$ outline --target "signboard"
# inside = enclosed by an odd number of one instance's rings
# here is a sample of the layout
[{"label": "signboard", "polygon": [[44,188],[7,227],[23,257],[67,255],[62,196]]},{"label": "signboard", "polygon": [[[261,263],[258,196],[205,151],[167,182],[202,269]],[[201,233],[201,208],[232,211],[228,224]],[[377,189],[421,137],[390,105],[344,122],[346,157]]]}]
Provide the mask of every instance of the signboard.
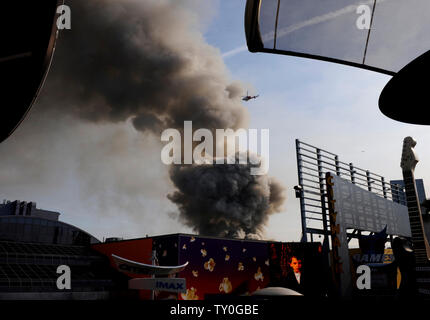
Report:
[{"label": "signboard", "polygon": [[141,263],[123,258],[116,255],[112,253],[112,258],[113,258],[117,267],[121,272],[134,274],[157,275],[168,275],[177,273],[183,270],[188,264],[188,262],[182,265],[178,266],[162,266],[152,265]]},{"label": "signboard", "polygon": [[270,287],[282,287],[290,289],[302,294],[306,297],[320,297],[324,296],[326,289],[325,280],[326,276],[326,272],[321,243],[306,243],[302,242],[298,243],[288,243],[274,242],[269,245],[270,251],[270,281],[267,286]]},{"label": "signboard", "polygon": [[137,278],[129,280],[129,289],[146,290],[151,290],[164,291],[171,292],[182,293],[186,292],[186,280],[183,278]]},{"label": "signboard", "polygon": [[387,226],[387,234],[409,237],[411,236],[408,211],[406,206],[400,204],[384,198],[366,190],[344,179],[333,174],[330,180],[333,185],[333,194],[335,201],[335,207],[340,216],[344,228],[351,228],[375,232],[379,232]]},{"label": "signboard", "polygon": [[326,180],[329,204],[330,228],[332,236],[332,244],[333,264],[336,280],[339,281],[339,288],[342,296],[350,296],[352,287],[350,269],[347,234],[346,231],[348,227],[365,231],[379,232],[387,226],[387,234],[410,237],[411,233],[408,215],[407,207],[381,197],[329,172],[326,175]]},{"label": "signboard", "polygon": [[[356,280],[359,275],[356,272],[358,266],[363,265],[369,266],[371,270],[371,287],[372,291],[378,291],[387,293],[391,291],[394,295],[394,291],[400,286],[400,277],[398,273],[397,266],[394,262],[394,257],[392,249],[384,249],[382,253],[363,253],[361,249],[355,248],[357,249],[350,249],[349,252],[352,264],[352,276],[354,288],[356,288]],[[362,296],[366,294],[366,292],[360,292]]]},{"label": "signboard", "polygon": [[[246,295],[267,286],[270,280],[270,276],[269,267],[270,263],[268,245],[267,241],[246,240],[204,237],[188,235],[180,235],[178,248],[179,250],[179,256],[178,265],[189,260],[189,265],[178,276],[187,279],[187,292],[179,295],[179,300],[202,300],[207,295],[222,295],[227,294],[242,295]],[[160,247],[160,252],[164,252],[165,246]],[[168,250],[165,255],[169,256],[170,252]],[[157,246],[160,244],[158,239]]]}]

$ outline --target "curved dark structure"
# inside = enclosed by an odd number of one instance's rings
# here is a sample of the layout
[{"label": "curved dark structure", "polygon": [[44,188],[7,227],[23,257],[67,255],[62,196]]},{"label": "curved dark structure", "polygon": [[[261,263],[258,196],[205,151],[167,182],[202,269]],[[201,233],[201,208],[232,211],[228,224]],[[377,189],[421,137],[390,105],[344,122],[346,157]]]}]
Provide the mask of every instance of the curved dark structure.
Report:
[{"label": "curved dark structure", "polygon": [[430,51],[427,52],[415,59],[398,72],[387,84],[381,93],[379,100],[379,107],[382,113],[388,117],[398,121],[414,124],[426,125],[430,125],[430,117],[428,117],[427,112],[429,105],[428,71],[430,67]]},{"label": "curved dark structure", "polygon": [[24,118],[37,96],[42,86],[50,65],[54,51],[57,33],[56,20],[58,6],[62,4],[64,0],[26,0],[24,1],[8,1],[3,4],[0,13],[0,26],[2,42],[0,49],[0,102],[2,114],[0,118],[0,142],[6,139],[17,127]]},{"label": "curved dark structure", "polygon": [[[58,220],[60,213],[36,208],[36,202],[15,201],[4,201],[0,206],[0,300],[62,300],[77,299],[81,300],[106,299],[110,296],[109,291],[126,287],[127,281],[123,275],[111,268],[107,258],[91,248],[92,244],[101,242],[85,231],[72,225]],[[66,290],[60,290],[57,283],[59,275],[58,266],[69,267],[71,276],[70,288]]]},{"label": "curved dark structure", "polygon": [[365,2],[357,0],[332,0],[323,2],[316,0],[303,1],[257,0],[247,0],[245,11],[245,31],[247,44],[249,52],[261,52],[294,56],[320,60],[357,67],[389,75],[394,75],[404,66],[430,48],[430,27],[426,13],[430,9],[430,3],[425,0],[412,0],[408,2],[400,0],[381,1],[369,0]]},{"label": "curved dark structure", "polygon": [[408,123],[430,125],[430,118],[424,115],[428,99],[425,95],[426,75],[430,62],[430,27],[427,14],[430,9],[430,2],[423,0],[404,1],[400,0],[381,1],[371,0],[365,2],[357,0],[313,1],[247,0],[245,12],[245,32],[249,52],[261,52],[309,58],[357,67],[393,76],[382,92],[379,101],[379,107],[383,114],[395,120]]},{"label": "curved dark structure", "polygon": [[41,243],[65,245],[71,245],[88,246],[94,243],[99,243],[100,241],[85,231],[64,222],[58,220],[60,213],[53,211],[38,209],[35,202],[28,202],[16,200],[14,201],[7,201],[0,205],[0,241],[17,241],[33,243]]}]

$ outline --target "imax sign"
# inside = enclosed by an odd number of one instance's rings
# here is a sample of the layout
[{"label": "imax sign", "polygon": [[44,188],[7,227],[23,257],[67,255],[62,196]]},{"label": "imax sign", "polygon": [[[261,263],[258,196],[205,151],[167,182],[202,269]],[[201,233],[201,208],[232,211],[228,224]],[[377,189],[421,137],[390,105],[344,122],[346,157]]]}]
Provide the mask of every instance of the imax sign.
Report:
[{"label": "imax sign", "polygon": [[153,290],[173,292],[186,292],[186,280],[183,278],[137,278],[129,280],[129,289],[148,290]]}]

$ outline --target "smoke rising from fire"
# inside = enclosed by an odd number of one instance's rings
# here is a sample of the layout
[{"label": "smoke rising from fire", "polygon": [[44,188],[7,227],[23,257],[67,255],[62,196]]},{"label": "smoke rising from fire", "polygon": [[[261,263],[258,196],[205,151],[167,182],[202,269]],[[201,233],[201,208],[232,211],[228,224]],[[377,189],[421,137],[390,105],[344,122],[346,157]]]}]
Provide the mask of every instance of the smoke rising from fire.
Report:
[{"label": "smoke rising from fire", "polygon": [[189,226],[202,235],[256,238],[261,238],[264,232],[264,228],[270,214],[280,211],[285,198],[284,189],[276,180],[265,175],[250,175],[250,164],[244,165],[238,164],[232,165],[224,164],[222,165],[205,165],[171,166],[171,179],[178,190],[168,196],[170,200],[177,204],[180,210],[180,218]]},{"label": "smoke rising from fire", "polygon": [[72,29],[61,33],[48,90],[51,95],[56,95],[64,110],[87,120],[95,122],[119,122],[131,119],[135,128],[140,131],[148,131],[158,134],[166,128],[180,128],[185,120],[191,120],[200,127],[209,128],[235,128],[247,126],[248,116],[246,110],[241,106],[239,96],[245,91],[239,83],[230,81],[226,68],[218,51],[206,43],[198,29],[198,19],[192,11],[183,7],[184,1],[152,0],[95,0],[89,1],[77,0],[70,3],[72,14]]},{"label": "smoke rising from fire", "polygon": [[[53,66],[45,88],[46,96],[40,99],[45,110],[54,109],[93,123],[117,123],[131,121],[135,129],[143,133],[159,135],[166,128],[182,129],[184,121],[191,120],[195,128],[206,128],[212,130],[219,128],[246,128],[248,123],[248,112],[241,104],[240,96],[246,91],[239,82],[231,81],[219,51],[206,43],[199,29],[199,16],[187,7],[192,1],[164,0],[90,0],[75,0],[69,4],[72,14],[72,30],[61,32],[58,42]],[[220,235],[241,236],[248,234],[260,235],[270,214],[279,211],[284,198],[282,188],[278,183],[266,176],[250,176],[249,166],[241,165],[173,166],[170,170],[170,179],[178,190],[168,197],[179,207],[181,220],[199,232],[208,235]]]}]

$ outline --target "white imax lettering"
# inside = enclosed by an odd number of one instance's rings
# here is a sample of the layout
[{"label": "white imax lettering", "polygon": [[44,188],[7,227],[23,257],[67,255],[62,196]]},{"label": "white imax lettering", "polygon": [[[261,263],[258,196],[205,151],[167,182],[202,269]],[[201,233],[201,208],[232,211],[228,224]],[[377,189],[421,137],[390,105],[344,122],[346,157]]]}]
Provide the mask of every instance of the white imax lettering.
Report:
[{"label": "white imax lettering", "polygon": [[[195,130],[193,135],[192,121],[184,121],[184,144],[182,149],[182,136],[180,131],[176,129],[170,128],[163,131],[161,137],[161,141],[168,142],[163,148],[161,152],[161,160],[165,165],[178,164],[226,164],[236,164],[236,155],[238,155],[238,163],[245,165],[251,163],[250,170],[252,175],[263,175],[267,173],[269,168],[269,129],[261,129],[260,136],[261,147],[258,153],[258,129],[239,129],[235,131],[232,129],[215,129],[216,140],[216,144],[214,148],[214,140],[212,131],[207,129],[202,128]],[[254,154],[259,155],[254,157],[249,155],[248,150]],[[195,146],[193,151],[193,142],[201,142]],[[216,157],[213,157],[214,153],[214,149]]]},{"label": "white imax lettering", "polygon": [[183,278],[135,278],[130,280],[129,281],[129,289],[146,290],[152,290],[172,292],[186,292],[186,280]]}]

